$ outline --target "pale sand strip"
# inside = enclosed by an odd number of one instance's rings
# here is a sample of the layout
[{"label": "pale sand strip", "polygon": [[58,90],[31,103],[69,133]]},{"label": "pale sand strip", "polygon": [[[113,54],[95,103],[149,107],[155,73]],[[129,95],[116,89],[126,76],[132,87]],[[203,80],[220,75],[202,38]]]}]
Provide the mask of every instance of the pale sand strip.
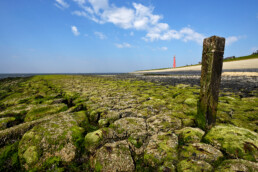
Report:
[{"label": "pale sand strip", "polygon": [[[230,62],[224,62],[223,65],[223,70],[245,69],[258,69],[258,59],[250,59],[248,60],[242,60]],[[146,71],[142,71],[132,72],[135,73],[141,73],[164,72],[182,71],[200,71],[201,69],[201,65],[198,65],[194,66],[184,67],[172,69],[155,70]]]}]

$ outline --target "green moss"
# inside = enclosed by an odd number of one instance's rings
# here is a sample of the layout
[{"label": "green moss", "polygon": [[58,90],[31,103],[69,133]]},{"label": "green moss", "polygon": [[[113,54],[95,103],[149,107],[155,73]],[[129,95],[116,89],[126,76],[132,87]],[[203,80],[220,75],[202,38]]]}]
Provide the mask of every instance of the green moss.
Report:
[{"label": "green moss", "polygon": [[137,148],[140,148],[143,144],[141,140],[137,139],[133,138],[135,137],[130,136],[128,139],[129,142]]},{"label": "green moss", "polygon": [[95,151],[95,147],[96,148],[100,145],[103,138],[103,135],[102,130],[98,130],[87,134],[85,137],[85,147],[87,150],[91,152]]},{"label": "green moss", "polygon": [[213,169],[211,165],[203,161],[187,160],[184,160],[180,161],[177,165],[177,171],[180,172],[194,172],[192,171],[197,172],[201,171],[204,172],[209,172],[213,171]]},{"label": "green moss", "polygon": [[187,127],[182,129],[177,131],[177,132],[179,136],[179,141],[180,145],[185,145],[183,144],[191,143],[200,142],[204,134],[205,134],[204,131],[203,131],[198,128],[193,128]]},{"label": "green moss", "polygon": [[20,166],[20,162],[18,156],[18,146],[19,142],[15,142],[14,144],[8,145],[1,148],[0,149],[0,171],[20,171],[22,170]]},{"label": "green moss", "polygon": [[44,105],[40,107],[36,107],[30,110],[26,115],[25,120],[26,122],[29,121],[35,120],[43,117],[47,115],[49,115],[57,113],[64,111],[68,109],[66,105],[64,104],[60,104],[56,105]]},{"label": "green moss", "polygon": [[256,161],[257,159],[258,149],[257,151],[258,144],[257,140],[258,140],[258,134],[247,129],[237,127],[229,125],[220,125],[212,128],[207,134],[204,138],[204,142],[205,141],[217,147],[218,147],[225,152],[229,156],[235,158],[240,158],[252,161]]},{"label": "green moss", "polygon": [[99,162],[96,162],[95,167],[96,168],[94,168],[96,172],[100,172],[101,171],[103,167],[102,166]]},{"label": "green moss", "polygon": [[25,152],[24,151],[23,157],[28,165],[34,165],[39,159],[39,157],[36,146],[30,146],[30,148],[29,146]]}]

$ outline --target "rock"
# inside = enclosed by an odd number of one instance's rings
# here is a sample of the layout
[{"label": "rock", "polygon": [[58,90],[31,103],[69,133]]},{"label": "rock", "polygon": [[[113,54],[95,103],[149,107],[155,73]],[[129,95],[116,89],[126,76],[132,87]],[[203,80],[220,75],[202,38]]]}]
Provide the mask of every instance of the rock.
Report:
[{"label": "rock", "polygon": [[170,115],[166,114],[161,114],[159,115],[158,115],[151,117],[147,119],[148,128],[148,132],[152,135],[156,134],[160,132],[164,132],[173,131],[181,128],[182,124],[182,123],[180,119]]},{"label": "rock", "polygon": [[191,107],[197,106],[197,100],[193,98],[187,98],[184,102],[184,104],[187,104],[189,106],[193,106]]},{"label": "rock", "polygon": [[204,138],[206,142],[207,142],[216,147],[222,150],[226,153],[233,158],[240,158],[252,161],[258,161],[258,134],[247,129],[237,127],[229,125],[219,125],[214,127],[207,133],[207,134]]},{"label": "rock", "polygon": [[4,118],[0,118],[0,130],[6,129],[8,126],[8,124],[14,121],[15,121],[15,117],[6,117]]},{"label": "rock", "polygon": [[160,133],[155,135],[154,135],[151,137],[149,142],[146,148],[144,155],[144,161],[148,164],[153,167],[156,167],[160,165],[165,161],[170,161],[175,162],[177,159],[177,152],[178,140],[177,136],[173,133]]},{"label": "rock", "polygon": [[146,126],[145,120],[142,118],[130,117],[126,117],[121,119],[120,119],[114,122],[114,123],[112,126],[116,132],[117,133],[117,137],[122,138],[131,136],[133,133],[134,137],[145,135],[147,135]]},{"label": "rock", "polygon": [[176,172],[176,168],[172,162],[170,161],[165,161],[163,165],[158,168],[158,171],[161,172]]},{"label": "rock", "polygon": [[177,130],[176,132],[179,136],[179,142],[183,144],[190,143],[196,143],[200,142],[202,138],[205,133],[204,131],[198,128],[184,127],[186,128],[180,129],[182,130]]},{"label": "rock", "polygon": [[83,140],[82,134],[84,130],[80,127],[78,127],[77,123],[69,114],[64,114],[56,117],[49,121],[44,122],[34,127],[23,135],[18,147],[18,153],[20,160],[21,164],[28,170],[29,169],[36,168],[40,169],[44,163],[48,162],[48,160],[54,157],[59,157],[61,161],[70,162],[75,159],[77,148],[79,148],[80,144]]},{"label": "rock", "polygon": [[88,133],[85,137],[85,146],[86,150],[87,150],[92,153],[93,153],[98,146],[100,146],[101,142],[102,144],[103,138],[102,130],[101,129],[93,132]]},{"label": "rock", "polygon": [[227,160],[223,161],[215,171],[216,172],[247,172],[253,172],[258,171],[258,163],[253,162],[245,160],[239,159],[234,159],[230,160]]},{"label": "rock", "polygon": [[187,159],[189,160],[184,160],[180,161],[177,165],[177,171],[180,172],[194,172],[192,171],[197,172],[201,171],[204,172],[209,172],[213,171],[213,167],[208,163],[204,161],[194,160],[193,160]]},{"label": "rock", "polygon": [[131,156],[131,151],[130,153],[129,147],[126,141],[117,141],[119,142],[109,143],[105,144],[104,146],[99,149],[93,157],[91,157],[91,167],[96,171],[110,172],[121,171],[134,171],[135,166],[133,160]]},{"label": "rock", "polygon": [[223,155],[219,150],[215,148],[210,145],[202,143],[195,143],[184,146],[183,146],[181,151],[180,154],[180,158],[185,159],[202,160],[203,160],[209,163],[213,163],[217,161],[221,158],[223,157]]}]

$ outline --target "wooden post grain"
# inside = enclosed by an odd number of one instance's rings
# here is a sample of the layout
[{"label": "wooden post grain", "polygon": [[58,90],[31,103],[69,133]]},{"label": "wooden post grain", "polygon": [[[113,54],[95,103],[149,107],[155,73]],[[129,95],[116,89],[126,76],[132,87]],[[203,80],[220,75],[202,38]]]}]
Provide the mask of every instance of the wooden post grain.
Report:
[{"label": "wooden post grain", "polygon": [[221,79],[221,75],[223,62],[223,58],[225,43],[225,38],[214,36],[204,39],[203,45],[202,62],[201,77],[200,84],[201,88],[200,89],[200,98],[198,103],[197,112],[197,122],[199,127],[203,129],[208,130],[214,125],[216,121],[216,117],[218,101],[219,91]]}]

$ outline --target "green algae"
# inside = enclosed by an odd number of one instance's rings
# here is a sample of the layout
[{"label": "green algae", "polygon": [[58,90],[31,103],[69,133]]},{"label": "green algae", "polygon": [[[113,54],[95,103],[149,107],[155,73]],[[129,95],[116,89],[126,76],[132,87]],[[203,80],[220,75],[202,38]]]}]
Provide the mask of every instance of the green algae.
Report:
[{"label": "green algae", "polygon": [[257,133],[254,132],[247,129],[237,127],[230,125],[220,125],[212,128],[207,134],[204,138],[204,141],[224,151],[229,157],[236,158],[240,158],[252,161],[257,161],[258,155],[258,149],[257,151],[258,143],[258,137]]}]

